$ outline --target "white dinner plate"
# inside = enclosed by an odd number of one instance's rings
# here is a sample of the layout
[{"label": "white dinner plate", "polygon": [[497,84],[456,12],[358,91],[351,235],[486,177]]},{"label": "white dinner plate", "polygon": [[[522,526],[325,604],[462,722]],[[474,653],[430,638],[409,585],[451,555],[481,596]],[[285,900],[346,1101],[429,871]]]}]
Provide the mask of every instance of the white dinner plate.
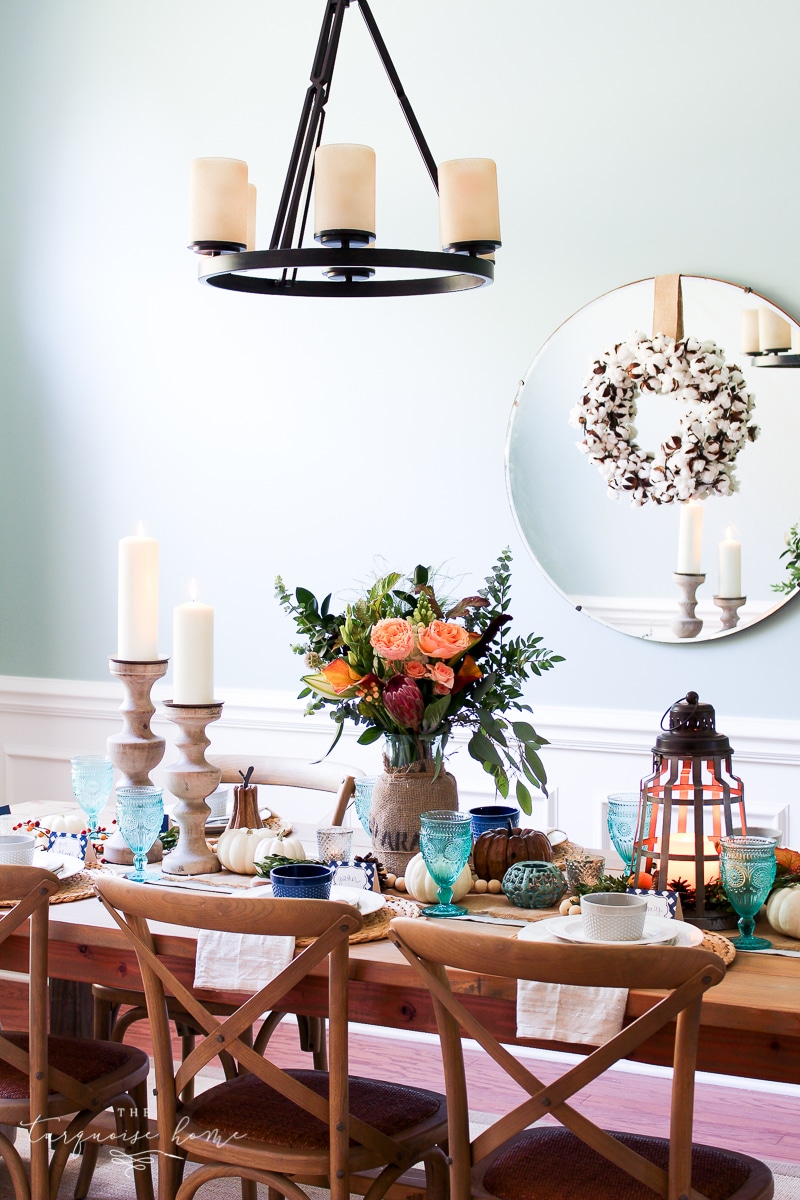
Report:
[{"label": "white dinner plate", "polygon": [[525,940],[549,940],[552,936],[559,940],[588,945],[627,946],[638,945],[652,945],[672,943],[683,946],[697,946],[703,941],[703,931],[685,922],[648,915],[645,922],[645,937],[629,941],[589,941],[583,929],[583,918],[566,916],[551,918],[530,924],[517,935]]},{"label": "white dinner plate", "polygon": [[65,880],[81,872],[84,868],[84,861],[72,855],[61,855],[46,851],[34,851],[33,866],[48,870],[57,875],[60,880]]},{"label": "white dinner plate", "polygon": [[385,906],[386,901],[382,894],[375,891],[337,885],[331,887],[330,899],[349,903],[358,908],[359,912],[364,915],[374,912]]}]

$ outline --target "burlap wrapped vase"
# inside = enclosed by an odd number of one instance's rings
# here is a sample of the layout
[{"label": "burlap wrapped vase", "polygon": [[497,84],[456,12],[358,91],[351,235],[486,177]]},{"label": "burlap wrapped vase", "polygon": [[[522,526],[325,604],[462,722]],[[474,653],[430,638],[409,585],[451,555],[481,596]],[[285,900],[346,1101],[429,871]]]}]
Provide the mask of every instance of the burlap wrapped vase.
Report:
[{"label": "burlap wrapped vase", "polygon": [[392,765],[390,756],[384,755],[384,772],[378,776],[373,789],[369,824],[374,855],[382,862],[387,871],[403,877],[408,862],[420,849],[420,815],[430,810],[440,809],[458,811],[457,785],[454,776],[441,767],[437,775],[435,760],[430,756],[401,765]]}]

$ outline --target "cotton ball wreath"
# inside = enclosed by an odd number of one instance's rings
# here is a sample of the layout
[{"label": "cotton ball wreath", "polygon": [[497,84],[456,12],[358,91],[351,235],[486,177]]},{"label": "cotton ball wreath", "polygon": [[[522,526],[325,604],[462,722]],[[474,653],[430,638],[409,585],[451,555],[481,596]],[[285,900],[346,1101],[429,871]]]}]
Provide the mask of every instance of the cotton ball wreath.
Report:
[{"label": "cotton ball wreath", "polygon": [[[737,365],[726,364],[724,351],[713,342],[687,337],[678,341],[660,333],[651,338],[639,331],[596,358],[580,399],[570,415],[570,425],[584,432],[578,448],[597,465],[612,497],[626,492],[635,505],[682,502],[715,494],[723,496],[739,490],[734,468],[740,450],[759,436],[759,429],[751,420],[755,402]],[[681,407],[678,430],[664,441],[655,453],[641,449],[636,442],[637,396],[646,392],[671,395]]]}]

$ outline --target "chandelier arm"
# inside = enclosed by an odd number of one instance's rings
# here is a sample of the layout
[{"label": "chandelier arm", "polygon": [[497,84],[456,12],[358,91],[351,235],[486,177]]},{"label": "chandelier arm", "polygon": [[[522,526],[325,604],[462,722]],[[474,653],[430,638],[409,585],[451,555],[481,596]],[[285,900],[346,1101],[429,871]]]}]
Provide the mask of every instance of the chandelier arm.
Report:
[{"label": "chandelier arm", "polygon": [[344,15],[349,0],[328,0],[316,49],[310,78],[311,82],[306,94],[274,226],[270,249],[290,248],[294,236],[304,183],[309,170],[313,150],[319,143],[321,121],[330,88]]},{"label": "chandelier arm", "polygon": [[363,18],[372,38],[374,44],[411,131],[412,135],[438,195],[438,171],[437,166],[409,100],[403,88],[400,78],[389,54],[388,49],[369,6],[367,0],[357,0]]}]

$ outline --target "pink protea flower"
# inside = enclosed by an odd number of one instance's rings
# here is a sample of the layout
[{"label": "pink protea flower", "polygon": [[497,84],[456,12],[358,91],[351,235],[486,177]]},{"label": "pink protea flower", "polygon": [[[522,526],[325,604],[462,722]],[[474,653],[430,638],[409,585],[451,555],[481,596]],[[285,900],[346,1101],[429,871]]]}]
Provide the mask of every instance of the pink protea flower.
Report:
[{"label": "pink protea flower", "polygon": [[418,729],[422,720],[425,706],[422,694],[416,682],[407,676],[398,674],[392,677],[385,686],[382,696],[383,704],[392,719],[404,728],[411,730]]}]

